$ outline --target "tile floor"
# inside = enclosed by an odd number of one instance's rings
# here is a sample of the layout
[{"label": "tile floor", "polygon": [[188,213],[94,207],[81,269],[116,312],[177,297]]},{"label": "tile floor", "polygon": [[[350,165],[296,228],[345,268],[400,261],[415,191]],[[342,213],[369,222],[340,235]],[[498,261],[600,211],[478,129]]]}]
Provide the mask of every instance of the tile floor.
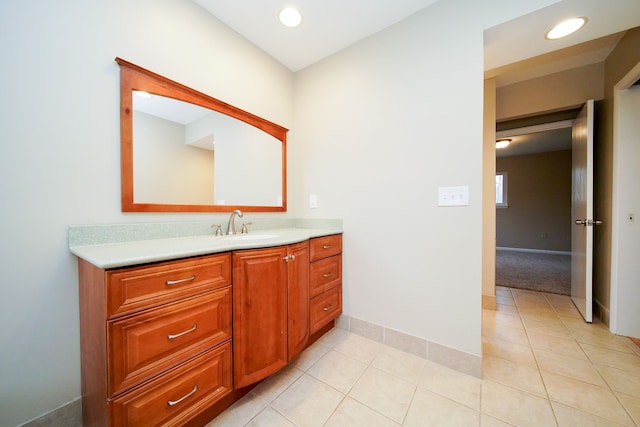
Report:
[{"label": "tile floor", "polygon": [[214,420],[207,427],[225,426],[421,426],[640,426],[640,349],[627,338],[613,335],[600,323],[585,324],[569,297],[497,287],[497,311],[483,311],[483,379],[472,377],[342,330],[334,329],[305,351],[294,363],[268,379]]}]

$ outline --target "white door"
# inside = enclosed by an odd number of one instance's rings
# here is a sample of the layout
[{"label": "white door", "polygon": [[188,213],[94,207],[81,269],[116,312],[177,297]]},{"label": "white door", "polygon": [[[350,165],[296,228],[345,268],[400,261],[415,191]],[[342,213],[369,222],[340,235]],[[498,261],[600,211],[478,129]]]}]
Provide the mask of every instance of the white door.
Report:
[{"label": "white door", "polygon": [[574,303],[581,313],[586,322],[592,322],[592,276],[593,252],[593,129],[594,101],[589,99],[574,122],[572,133],[572,218],[574,222],[572,229],[572,257],[571,280],[571,296]]}]

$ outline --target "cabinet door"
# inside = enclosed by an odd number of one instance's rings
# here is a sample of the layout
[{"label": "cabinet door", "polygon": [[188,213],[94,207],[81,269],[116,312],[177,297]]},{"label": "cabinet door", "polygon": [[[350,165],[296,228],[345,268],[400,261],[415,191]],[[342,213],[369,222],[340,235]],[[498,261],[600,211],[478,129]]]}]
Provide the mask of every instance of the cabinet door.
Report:
[{"label": "cabinet door", "polygon": [[287,364],[287,341],[286,337],[287,321],[287,264],[284,259],[287,255],[285,246],[255,250],[233,252],[233,292],[234,386],[238,388],[251,384],[265,378],[283,367]]},{"label": "cabinet door", "polygon": [[289,260],[287,263],[288,295],[288,360],[290,361],[296,357],[306,346],[309,336],[309,241],[289,246],[288,252]]}]

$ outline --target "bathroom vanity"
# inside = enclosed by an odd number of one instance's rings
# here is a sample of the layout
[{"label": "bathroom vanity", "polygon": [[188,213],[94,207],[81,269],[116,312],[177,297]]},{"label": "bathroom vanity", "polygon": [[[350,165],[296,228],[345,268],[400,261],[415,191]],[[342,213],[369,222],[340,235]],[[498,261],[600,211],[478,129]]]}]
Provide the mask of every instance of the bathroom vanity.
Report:
[{"label": "bathroom vanity", "polygon": [[315,228],[286,228],[234,236],[195,236],[93,244],[75,244],[70,236],[71,251],[78,256],[79,274],[83,416],[84,426],[197,425],[204,425],[264,379],[287,365],[305,348],[331,328],[342,311],[342,230]]},{"label": "bathroom vanity", "polygon": [[[83,426],[202,426],[251,390],[262,380],[286,366],[307,347],[332,327],[342,311],[342,223],[338,220],[275,219],[261,223],[254,221],[248,234],[244,223],[241,234],[234,234],[236,216],[243,217],[242,212],[286,212],[286,128],[117,57],[120,66],[121,180],[122,212],[232,212],[224,236],[220,224],[205,223],[143,224],[73,227],[69,229],[70,251],[78,257],[79,281]],[[189,111],[189,120],[176,120],[170,112]],[[259,164],[244,161],[247,152],[260,159]],[[180,122],[180,132],[161,131]],[[215,135],[223,128],[225,137],[213,144]]]}]

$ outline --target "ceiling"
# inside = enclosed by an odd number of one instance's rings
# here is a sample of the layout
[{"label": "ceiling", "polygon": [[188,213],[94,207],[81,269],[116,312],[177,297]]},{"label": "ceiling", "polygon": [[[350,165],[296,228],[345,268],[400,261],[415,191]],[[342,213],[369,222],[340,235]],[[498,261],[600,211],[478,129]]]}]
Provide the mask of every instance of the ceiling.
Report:
[{"label": "ceiling", "polygon": [[[217,18],[276,59],[292,71],[298,71],[342,49],[399,21],[436,2],[436,0],[248,0],[221,1],[217,0],[193,0]],[[286,6],[296,7],[302,15],[302,24],[296,28],[286,28],[278,21],[278,14]]]},{"label": "ceiling", "polygon": [[[485,78],[495,78],[498,87],[586,65],[603,62],[623,36],[625,30],[640,26],[640,0],[561,0],[547,7],[485,30],[484,50]],[[211,0],[193,0],[217,18],[294,72],[301,70],[403,19],[436,2],[437,0],[256,0],[229,1]],[[570,128],[532,133],[515,137],[511,147],[497,155],[513,155],[570,148]],[[577,33],[561,40],[547,41],[543,35],[555,24],[566,18],[585,15],[588,19],[587,25]],[[302,24],[296,28],[285,28],[278,20],[278,13],[286,6],[295,6],[303,16]]]},{"label": "ceiling", "polygon": [[[221,21],[269,54],[292,71],[298,71],[433,4],[436,0],[244,0],[229,1],[211,0],[193,0]],[[550,6],[485,30],[485,69],[502,74],[515,72],[508,65],[559,50],[582,44],[581,48],[561,58],[554,58],[552,66],[537,68],[536,73],[550,73],[602,61],[617,42],[615,38],[591,45],[586,42],[623,31],[640,25],[640,0],[562,0]],[[589,22],[582,30],[568,38],[551,42],[543,38],[550,26],[570,16],[588,16]],[[298,28],[285,28],[278,20],[278,14],[284,6],[296,6],[303,15],[303,23]]]},{"label": "ceiling", "polygon": [[[550,6],[486,30],[484,43],[485,51],[485,70],[492,70],[532,58],[549,59],[540,56],[571,47],[562,56],[572,56],[563,64],[559,64],[564,70],[585,64],[600,62],[605,59],[619,39],[612,38],[593,44],[587,42],[624,31],[640,25],[640,2],[636,0],[562,0]],[[588,21],[584,28],[572,35],[563,39],[551,41],[545,39],[544,34],[555,24],[566,18],[578,16],[588,17]],[[552,55],[552,62],[560,62],[560,55]],[[555,73],[563,69],[551,70]]]},{"label": "ceiling", "polygon": [[569,150],[572,148],[572,130],[571,126],[572,120],[567,121],[512,130],[499,132],[496,135],[496,139],[506,138],[511,139],[510,145],[503,149],[496,149],[496,157],[506,157],[532,154],[536,153]]}]

